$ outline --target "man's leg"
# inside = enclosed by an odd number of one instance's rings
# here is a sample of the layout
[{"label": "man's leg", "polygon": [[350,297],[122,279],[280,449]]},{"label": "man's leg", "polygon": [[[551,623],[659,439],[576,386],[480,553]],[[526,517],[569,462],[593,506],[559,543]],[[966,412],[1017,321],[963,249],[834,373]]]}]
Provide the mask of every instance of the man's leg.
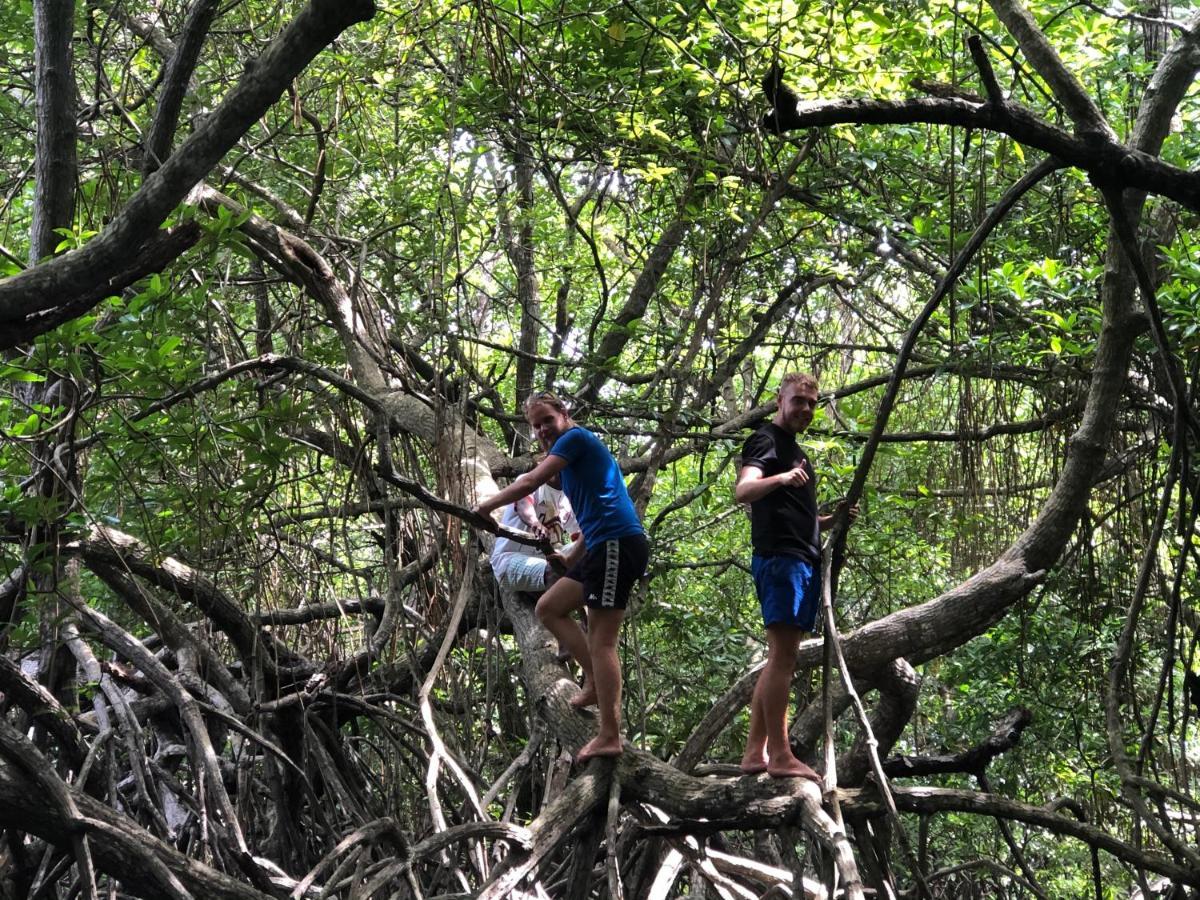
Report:
[{"label": "man's leg", "polygon": [[595,756],[619,756],[622,752],[620,724],[620,713],[622,678],[617,646],[625,609],[589,608],[587,638],[593,669],[592,676],[599,716],[598,735],[582,747],[576,756],[576,761],[581,763]]},{"label": "man's leg", "polygon": [[794,626],[778,624],[767,627],[768,660],[755,691],[762,690],[759,698],[767,746],[767,773],[773,777],[785,777],[800,776],[819,781],[819,776],[792,753],[788,736],[788,709],[790,704],[791,682],[794,676],[798,645],[804,633]]},{"label": "man's leg", "polygon": [[[768,770],[768,747],[769,727],[775,727],[775,717],[782,715],[786,735],[786,716],[790,695],[790,684],[794,669],[795,658],[800,636],[799,630],[783,624],[767,625],[768,655],[767,660],[757,682],[751,700],[751,717],[746,748],[740,767],[746,774],[757,774]],[[779,694],[782,690],[783,704],[781,713],[777,702],[767,703],[767,694],[771,695],[772,702]],[[785,639],[791,631],[796,633],[795,643],[790,645],[790,661],[788,651],[790,643]]]},{"label": "man's leg", "polygon": [[765,668],[760,674],[751,698],[750,707],[751,715],[746,748],[740,766],[743,773],[756,774],[766,771],[767,767],[766,746],[766,731],[760,693]]},{"label": "man's leg", "polygon": [[574,706],[586,706],[596,702],[592,661],[587,638],[572,616],[573,611],[582,606],[584,595],[583,583],[567,577],[561,577],[539,598],[535,612],[544,626],[558,639],[560,648],[565,648],[576,660],[584,671],[585,681],[583,691],[571,701]]},{"label": "man's leg", "polygon": [[[819,775],[792,754],[788,738],[787,715],[790,699],[790,687],[794,672],[798,645],[804,634],[798,627],[782,624],[767,625],[768,655],[767,661],[756,685],[751,708],[751,726],[742,767],[747,772],[767,771],[772,777],[788,777],[799,776],[819,781]],[[763,753],[764,743],[766,758],[763,766]]]},{"label": "man's leg", "polygon": [[[572,659],[572,655],[566,647],[560,644],[556,656],[556,660],[561,663],[565,663]],[[586,606],[583,607],[581,616],[577,623],[586,636],[588,630],[587,623]]]}]

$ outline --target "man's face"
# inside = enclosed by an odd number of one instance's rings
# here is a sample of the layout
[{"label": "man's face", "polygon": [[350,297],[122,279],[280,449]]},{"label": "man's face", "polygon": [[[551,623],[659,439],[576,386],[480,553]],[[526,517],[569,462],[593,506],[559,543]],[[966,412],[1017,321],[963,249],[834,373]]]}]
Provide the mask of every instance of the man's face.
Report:
[{"label": "man's face", "polygon": [[569,428],[567,416],[548,403],[537,402],[530,405],[526,412],[526,419],[532,428],[534,435],[542,445],[543,449],[548,450],[559,436]]},{"label": "man's face", "polygon": [[814,385],[798,385],[793,383],[785,386],[778,396],[778,411],[776,417],[776,425],[793,434],[800,433],[811,424],[818,401],[818,391]]}]

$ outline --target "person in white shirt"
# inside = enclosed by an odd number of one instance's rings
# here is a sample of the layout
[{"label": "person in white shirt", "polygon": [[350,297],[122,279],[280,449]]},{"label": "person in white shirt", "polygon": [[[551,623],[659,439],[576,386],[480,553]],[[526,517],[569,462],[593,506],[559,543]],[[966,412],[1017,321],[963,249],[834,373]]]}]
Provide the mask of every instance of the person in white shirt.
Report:
[{"label": "person in white shirt", "polygon": [[550,558],[545,557],[532,545],[501,537],[496,540],[491,556],[492,570],[499,584],[514,591],[540,595],[557,579],[556,561],[559,565],[579,536],[579,528],[565,494],[557,488],[546,483],[529,495],[503,508],[501,524],[509,529],[548,539],[558,551]]}]

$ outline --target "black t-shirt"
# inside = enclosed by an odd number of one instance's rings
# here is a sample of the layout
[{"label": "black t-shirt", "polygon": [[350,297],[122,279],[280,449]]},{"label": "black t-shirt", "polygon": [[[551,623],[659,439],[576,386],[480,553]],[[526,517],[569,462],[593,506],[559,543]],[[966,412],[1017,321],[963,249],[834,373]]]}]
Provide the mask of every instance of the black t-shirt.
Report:
[{"label": "black t-shirt", "polygon": [[815,564],[820,558],[819,528],[814,469],[793,435],[769,421],[747,439],[743,447],[741,466],[751,465],[761,469],[765,478],[802,466],[810,476],[808,482],[800,487],[779,487],[751,504],[752,545],[755,554],[762,556],[783,555],[801,557]]}]

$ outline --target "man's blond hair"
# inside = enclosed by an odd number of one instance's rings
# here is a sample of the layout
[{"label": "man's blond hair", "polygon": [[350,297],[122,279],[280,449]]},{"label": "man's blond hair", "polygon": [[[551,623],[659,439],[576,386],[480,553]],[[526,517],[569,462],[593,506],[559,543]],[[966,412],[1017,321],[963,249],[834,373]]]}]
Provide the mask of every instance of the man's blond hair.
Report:
[{"label": "man's blond hair", "polygon": [[806,387],[811,387],[815,390],[819,390],[818,380],[812,375],[807,373],[793,372],[784,375],[780,382],[778,390],[779,395],[782,395],[789,386],[795,389]]}]

